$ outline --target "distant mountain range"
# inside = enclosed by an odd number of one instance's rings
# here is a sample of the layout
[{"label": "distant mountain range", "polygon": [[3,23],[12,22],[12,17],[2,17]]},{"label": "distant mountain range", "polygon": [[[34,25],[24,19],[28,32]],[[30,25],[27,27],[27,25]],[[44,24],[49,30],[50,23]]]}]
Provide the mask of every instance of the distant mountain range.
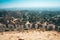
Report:
[{"label": "distant mountain range", "polygon": [[18,10],[41,10],[52,11],[60,11],[60,10],[59,6],[58,8],[0,8],[0,10],[8,10],[6,11],[11,10],[11,11]]}]

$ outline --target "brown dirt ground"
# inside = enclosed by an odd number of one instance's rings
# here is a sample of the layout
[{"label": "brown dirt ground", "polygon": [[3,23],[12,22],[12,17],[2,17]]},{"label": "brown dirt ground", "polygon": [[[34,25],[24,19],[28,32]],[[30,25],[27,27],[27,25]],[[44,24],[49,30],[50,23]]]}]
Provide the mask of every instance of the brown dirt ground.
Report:
[{"label": "brown dirt ground", "polygon": [[28,31],[20,32],[14,31],[4,32],[0,33],[0,40],[60,40],[60,33],[55,31],[40,31],[34,30],[30,30]]}]

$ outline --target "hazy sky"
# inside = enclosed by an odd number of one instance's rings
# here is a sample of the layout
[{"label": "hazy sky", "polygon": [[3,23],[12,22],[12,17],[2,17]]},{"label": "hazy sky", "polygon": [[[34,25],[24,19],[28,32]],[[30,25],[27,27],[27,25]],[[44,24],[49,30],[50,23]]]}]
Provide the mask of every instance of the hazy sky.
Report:
[{"label": "hazy sky", "polygon": [[48,7],[46,8],[51,7],[57,7],[55,8],[60,7],[60,0],[0,0],[0,8],[17,8],[26,7],[30,8],[28,7]]}]

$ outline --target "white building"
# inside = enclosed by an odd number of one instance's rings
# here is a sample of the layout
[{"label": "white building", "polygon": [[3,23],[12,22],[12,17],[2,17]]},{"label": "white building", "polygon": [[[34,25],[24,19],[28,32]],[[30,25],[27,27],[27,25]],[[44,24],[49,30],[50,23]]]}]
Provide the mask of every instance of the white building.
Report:
[{"label": "white building", "polygon": [[31,29],[32,27],[32,25],[28,20],[25,25],[26,27],[26,29]]},{"label": "white building", "polygon": [[48,24],[47,27],[47,29],[50,29],[55,30],[55,25],[53,24]]}]

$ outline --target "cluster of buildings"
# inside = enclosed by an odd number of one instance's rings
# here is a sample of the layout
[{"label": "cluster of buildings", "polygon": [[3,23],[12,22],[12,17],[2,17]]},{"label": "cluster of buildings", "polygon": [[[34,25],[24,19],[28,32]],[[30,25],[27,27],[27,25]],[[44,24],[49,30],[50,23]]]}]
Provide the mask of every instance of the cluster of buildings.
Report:
[{"label": "cluster of buildings", "polygon": [[[11,31],[9,30],[14,31],[14,30],[21,31],[26,30],[37,29],[41,29],[42,28],[48,30],[53,30],[60,31],[60,26],[55,24],[54,23],[49,21],[50,22],[46,21],[42,23],[39,21],[33,22],[29,22],[29,20],[25,21],[23,21],[19,18],[9,17],[4,17],[4,21],[2,22],[0,22],[0,31]],[[59,18],[54,18],[55,20]]]}]

